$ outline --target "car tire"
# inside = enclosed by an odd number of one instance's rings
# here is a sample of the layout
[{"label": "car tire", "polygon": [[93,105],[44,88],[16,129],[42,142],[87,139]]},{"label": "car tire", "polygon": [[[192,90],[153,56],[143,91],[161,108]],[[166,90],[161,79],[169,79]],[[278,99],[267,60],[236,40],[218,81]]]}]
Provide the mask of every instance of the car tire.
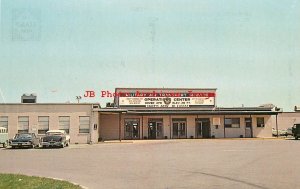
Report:
[{"label": "car tire", "polygon": [[17,147],[13,146],[10,148],[14,149]]},{"label": "car tire", "polygon": [[298,140],[298,136],[297,137],[296,135],[295,140]]}]

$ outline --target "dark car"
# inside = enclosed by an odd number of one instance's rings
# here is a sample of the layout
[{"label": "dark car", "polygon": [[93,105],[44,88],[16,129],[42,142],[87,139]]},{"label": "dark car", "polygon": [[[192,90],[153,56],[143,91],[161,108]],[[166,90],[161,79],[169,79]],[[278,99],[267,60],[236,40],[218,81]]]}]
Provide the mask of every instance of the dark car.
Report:
[{"label": "dark car", "polygon": [[292,126],[292,131],[293,135],[297,141],[300,136],[300,124],[294,124],[293,128]]},{"label": "dark car", "polygon": [[57,147],[64,148],[67,144],[66,137],[63,135],[48,135],[44,137],[43,137],[41,142],[41,146],[44,148],[49,147]]},{"label": "dark car", "polygon": [[38,139],[34,133],[23,133],[21,134],[16,134],[14,138],[9,141],[9,145],[13,148],[20,147],[28,147],[33,148],[38,147],[40,142],[39,137]]}]

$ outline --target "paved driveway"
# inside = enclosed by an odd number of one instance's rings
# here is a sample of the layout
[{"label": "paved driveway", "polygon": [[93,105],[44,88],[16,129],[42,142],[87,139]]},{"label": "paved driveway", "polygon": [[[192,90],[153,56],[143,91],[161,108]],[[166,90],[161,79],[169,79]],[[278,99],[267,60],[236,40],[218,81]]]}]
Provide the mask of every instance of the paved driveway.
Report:
[{"label": "paved driveway", "polygon": [[19,173],[24,174],[59,178],[82,184],[84,186],[97,189],[126,188],[169,189],[198,188],[256,188],[260,189],[287,188],[299,188],[300,172],[300,141],[290,140],[225,140],[220,139],[210,140],[195,140],[136,141],[132,143],[104,143],[92,145],[74,145],[69,148],[61,149],[0,149],[0,172]]}]

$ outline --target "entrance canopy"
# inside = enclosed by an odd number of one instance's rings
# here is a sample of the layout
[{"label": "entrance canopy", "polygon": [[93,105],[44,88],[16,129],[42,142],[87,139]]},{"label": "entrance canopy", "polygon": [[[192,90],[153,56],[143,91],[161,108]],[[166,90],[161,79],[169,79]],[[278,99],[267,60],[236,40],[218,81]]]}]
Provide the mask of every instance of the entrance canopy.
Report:
[{"label": "entrance canopy", "polygon": [[204,108],[189,108],[181,109],[164,108],[166,109],[158,108],[148,108],[140,109],[142,108],[134,109],[110,108],[103,108],[98,112],[103,113],[120,113],[133,114],[137,114],[144,115],[142,114],[153,115],[167,115],[172,114],[172,115],[176,114],[185,115],[276,115],[281,112],[273,110],[273,108],[265,107],[241,107],[239,108],[210,108],[212,109]]}]

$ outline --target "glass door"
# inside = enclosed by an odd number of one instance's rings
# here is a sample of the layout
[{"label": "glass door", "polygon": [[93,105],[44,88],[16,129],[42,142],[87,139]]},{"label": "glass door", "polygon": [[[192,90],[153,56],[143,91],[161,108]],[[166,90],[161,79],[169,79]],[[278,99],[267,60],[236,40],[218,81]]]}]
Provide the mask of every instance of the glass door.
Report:
[{"label": "glass door", "polygon": [[162,139],[163,137],[163,123],[161,121],[157,122],[153,121],[148,123],[148,138],[151,139]]},{"label": "glass door", "polygon": [[179,123],[177,122],[173,122],[173,138],[177,139],[178,137],[179,139]]},{"label": "glass door", "polygon": [[248,138],[252,138],[252,117],[247,117],[249,118],[245,118],[245,137]]},{"label": "glass door", "polygon": [[139,119],[125,119],[125,130],[124,134],[125,139],[139,139],[139,129],[140,131],[139,124]]},{"label": "glass door", "polygon": [[179,125],[179,138],[186,138],[186,122],[180,122]]},{"label": "glass door", "polygon": [[156,134],[156,138],[159,139],[163,139],[163,122],[157,122],[156,125],[156,132],[157,130]]},{"label": "glass door", "polygon": [[149,122],[148,125],[148,138],[151,139],[156,139],[156,131],[157,133],[156,126],[156,122]]},{"label": "glass door", "polygon": [[196,124],[196,138],[202,138],[202,121],[197,121]]},{"label": "glass door", "polygon": [[173,131],[172,129],[173,133],[173,138],[177,139],[178,138],[186,138],[186,122],[184,121],[176,121],[172,123]]},{"label": "glass door", "polygon": [[208,118],[199,118],[201,119],[196,119],[196,138],[210,138],[210,119]]}]

